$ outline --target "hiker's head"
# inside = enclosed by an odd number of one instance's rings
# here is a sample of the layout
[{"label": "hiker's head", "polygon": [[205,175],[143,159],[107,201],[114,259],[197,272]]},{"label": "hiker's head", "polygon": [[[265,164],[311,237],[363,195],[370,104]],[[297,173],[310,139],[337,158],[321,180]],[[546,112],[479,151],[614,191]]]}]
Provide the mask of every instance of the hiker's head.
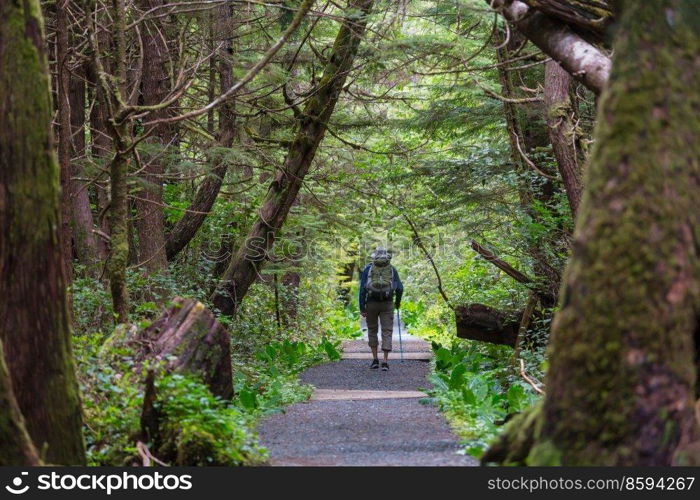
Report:
[{"label": "hiker's head", "polygon": [[372,258],[374,265],[380,266],[384,266],[390,263],[391,257],[391,253],[386,249],[382,247],[378,247],[372,254]]}]

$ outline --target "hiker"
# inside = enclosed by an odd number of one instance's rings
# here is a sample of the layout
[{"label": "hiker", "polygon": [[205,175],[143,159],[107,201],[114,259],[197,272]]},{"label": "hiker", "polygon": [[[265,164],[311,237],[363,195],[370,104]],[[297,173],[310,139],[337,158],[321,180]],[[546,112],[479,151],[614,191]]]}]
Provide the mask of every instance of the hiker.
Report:
[{"label": "hiker", "polygon": [[381,366],[383,371],[388,371],[388,356],[392,349],[392,339],[394,315],[393,308],[399,309],[403,291],[403,287],[397,271],[391,264],[391,253],[384,248],[378,247],[372,255],[372,262],[365,267],[361,274],[359,292],[359,305],[362,316],[366,318],[369,344],[373,357],[370,369],[379,369],[378,350],[378,329],[381,322],[381,347],[384,354],[384,359]]}]

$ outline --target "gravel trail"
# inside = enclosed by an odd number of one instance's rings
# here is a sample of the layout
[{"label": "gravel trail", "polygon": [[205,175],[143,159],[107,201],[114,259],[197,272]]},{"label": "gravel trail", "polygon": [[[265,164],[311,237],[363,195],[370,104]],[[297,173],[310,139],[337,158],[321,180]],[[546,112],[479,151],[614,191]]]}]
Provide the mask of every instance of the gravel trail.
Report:
[{"label": "gravel trail", "polygon": [[[353,399],[334,401],[310,401],[289,406],[284,413],[268,417],[261,422],[258,429],[262,442],[271,452],[270,464],[278,466],[381,466],[473,466],[478,464],[472,457],[456,454],[460,448],[457,437],[452,433],[444,417],[435,406],[420,404],[419,398],[405,399]],[[430,364],[424,361],[407,360],[402,363],[398,361],[398,353],[393,353],[388,373],[369,369],[369,359],[346,359],[309,368],[301,376],[302,381],[323,390],[419,391],[428,389],[430,385],[426,378]],[[426,349],[417,342],[416,348]]]}]

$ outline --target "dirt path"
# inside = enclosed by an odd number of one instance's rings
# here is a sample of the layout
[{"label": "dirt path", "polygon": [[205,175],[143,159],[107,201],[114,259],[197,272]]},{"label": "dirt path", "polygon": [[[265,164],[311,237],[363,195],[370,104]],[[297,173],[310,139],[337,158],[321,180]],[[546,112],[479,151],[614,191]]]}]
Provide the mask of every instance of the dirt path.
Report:
[{"label": "dirt path", "polygon": [[271,416],[262,421],[258,429],[264,446],[271,451],[271,465],[344,465],[349,466],[372,465],[412,465],[416,466],[449,465],[477,465],[476,461],[470,457],[456,454],[460,448],[458,441],[437,408],[419,402],[429,384],[426,379],[429,369],[430,348],[424,341],[404,335],[404,343],[405,361],[399,362],[398,339],[395,333],[395,350],[390,359],[390,371],[369,370],[370,353],[365,340],[345,343],[343,360],[310,368],[301,375],[302,382],[314,385],[317,390],[310,401],[293,405],[283,414]]}]

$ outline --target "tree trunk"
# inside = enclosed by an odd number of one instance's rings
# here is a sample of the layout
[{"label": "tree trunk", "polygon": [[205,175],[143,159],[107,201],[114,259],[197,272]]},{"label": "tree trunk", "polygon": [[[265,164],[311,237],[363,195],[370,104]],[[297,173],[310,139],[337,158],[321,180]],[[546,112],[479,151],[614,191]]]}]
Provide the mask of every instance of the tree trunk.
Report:
[{"label": "tree trunk", "polygon": [[[524,155],[530,155],[538,147],[546,146],[548,141],[546,134],[542,134],[542,128],[537,126],[537,121],[543,117],[543,110],[532,106],[526,109],[519,109],[514,102],[504,101],[503,105],[513,164],[516,171],[520,174],[518,192],[522,209],[535,221],[541,221],[541,215],[532,207],[535,200],[546,206],[554,195],[554,187],[550,179],[545,179],[540,183],[531,180],[531,169]],[[536,287],[544,307],[552,307],[555,303],[560,281],[559,272],[550,265],[549,258],[544,250],[551,242],[541,237],[536,241],[527,241],[527,250],[534,262],[533,269],[537,283]],[[524,39],[520,33],[512,33],[506,45],[497,49],[497,58],[501,65],[498,70],[503,95],[507,98],[517,99],[514,82],[515,78],[523,79],[523,74],[519,71],[512,71],[508,62],[513,51]],[[501,41],[497,39],[497,43],[502,44],[505,40]]]},{"label": "tree trunk", "polygon": [[[202,182],[198,188],[192,202],[183,216],[175,225],[167,238],[166,247],[167,260],[172,260],[194,237],[212,208],[216,200],[228,169],[228,162],[224,159],[219,159],[210,173]],[[231,99],[223,103],[220,110],[220,129],[217,140],[220,146],[227,148],[232,147],[236,132],[235,113],[235,101]],[[233,49],[229,41],[228,47],[220,52],[219,63],[220,84],[222,94],[233,85],[232,65]],[[230,25],[233,15],[231,5],[222,5],[218,10],[220,20],[216,31],[221,39],[227,39],[225,33],[233,31]]]},{"label": "tree trunk", "polygon": [[150,359],[167,360],[167,370],[189,373],[198,376],[210,389],[213,394],[224,399],[231,399],[234,393],[233,388],[230,343],[230,336],[228,332],[205,306],[196,300],[177,297],[173,301],[173,306],[157,320],[136,336],[135,343],[142,348],[137,356],[138,360]]},{"label": "tree trunk", "polygon": [[0,440],[3,444],[0,448],[0,466],[33,466],[40,465],[39,457],[26,429],[24,421],[15,398],[10,378],[4,358],[2,341],[0,341]]},{"label": "tree trunk", "polygon": [[[139,190],[134,194],[137,213],[135,225],[138,236],[138,262],[149,274],[164,271],[167,267],[163,204],[163,149],[169,147],[173,141],[173,127],[162,123],[157,125],[150,142],[159,148],[144,158],[143,170],[138,180]],[[141,94],[144,105],[156,105],[165,100],[169,91],[168,62],[168,47],[164,37],[166,26],[160,17],[142,24],[143,58],[143,75],[141,81]],[[142,8],[147,11],[167,4],[167,0],[141,0]],[[160,110],[149,115],[150,119],[157,119],[167,116],[168,110]]]},{"label": "tree trunk", "polygon": [[127,126],[122,125],[117,128],[113,139],[117,149],[110,165],[110,189],[111,193],[109,215],[110,251],[107,266],[114,313],[118,323],[128,323],[129,303],[129,295],[126,280],[126,273],[129,256],[128,190],[127,180],[130,161],[128,154],[123,152],[128,148],[128,144],[120,139],[129,133]]},{"label": "tree trunk", "polygon": [[697,384],[696,355],[699,325],[697,312],[700,308],[700,266],[697,237],[700,232],[700,144],[697,139],[700,128],[700,35],[697,29],[700,7],[694,0],[661,0],[654,2],[625,1],[615,44],[615,60],[609,87],[603,97],[575,235],[574,252],[565,274],[560,311],[553,325],[545,400],[541,411],[533,410],[538,425],[533,426],[532,447],[518,455],[530,465],[667,465],[694,460],[677,452],[694,440],[697,427],[693,413]]},{"label": "tree trunk", "polygon": [[[91,157],[93,162],[102,168],[108,169],[113,147],[107,123],[108,117],[108,107],[107,98],[99,83],[94,61],[87,66],[89,83],[94,93],[94,101],[90,115]],[[100,231],[109,236],[109,224],[108,220],[109,196],[108,188],[109,184],[108,176],[106,172],[100,175],[96,183],[97,191],[96,195],[98,212],[98,217],[95,222]],[[109,251],[107,241],[103,238],[98,238],[97,243],[101,260],[107,260]],[[105,33],[100,31],[100,35],[104,38]],[[101,39],[100,44],[108,43]],[[108,63],[105,59],[104,64]]]},{"label": "tree trunk", "polygon": [[110,187],[109,216],[110,250],[107,266],[114,313],[118,323],[128,323],[129,303],[129,295],[126,280],[126,273],[129,256],[129,228],[128,177],[132,154],[129,149],[133,141],[130,123],[125,119],[118,120],[116,116],[121,111],[121,107],[126,101],[126,83],[127,79],[126,58],[126,41],[125,37],[126,21],[125,4],[124,0],[114,0],[112,9],[115,52],[115,64],[114,73],[118,84],[111,90],[115,95],[110,96],[113,104],[112,108],[118,107],[108,121],[113,145],[115,150],[110,166]]},{"label": "tree trunk", "polygon": [[558,169],[562,178],[573,217],[576,217],[582,191],[581,174],[576,147],[576,129],[575,114],[570,95],[570,88],[572,81],[571,76],[554,61],[548,61],[545,67],[545,76],[544,95],[549,136],[557,163]]},{"label": "tree trunk", "polygon": [[106,252],[102,252],[94,233],[94,220],[90,204],[88,183],[79,179],[86,177],[80,162],[75,159],[84,159],[86,151],[85,145],[85,102],[86,98],[85,65],[81,63],[75,76],[71,75],[69,97],[71,121],[71,155],[73,159],[71,171],[71,182],[72,230],[75,252],[79,262],[87,266],[88,272],[97,275],[100,260],[106,257]]},{"label": "tree trunk", "polygon": [[283,167],[270,186],[257,218],[243,243],[233,258],[212,298],[213,302],[220,312],[227,315],[234,315],[238,306],[258,274],[259,269],[269,257],[268,253],[272,246],[277,233],[282,226],[295,199],[313,159],[318,146],[323,138],[328,121],[331,116],[352,65],[367,22],[367,17],[374,0],[352,0],[347,8],[352,15],[344,20],[337,36],[317,91],[307,104],[298,119],[298,128],[296,136],[289,148]]},{"label": "tree trunk", "polygon": [[59,0],[56,4],[56,62],[57,82],[58,142],[58,159],[60,171],[60,179],[61,241],[61,249],[65,271],[65,275],[69,282],[72,278],[72,208],[71,195],[72,191],[71,182],[71,119],[69,95],[70,87],[70,75],[68,65],[69,37],[68,20],[68,0]]},{"label": "tree trunk", "polygon": [[59,171],[54,154],[51,130],[52,109],[49,91],[49,79],[40,6],[36,0],[22,2],[0,2],[0,158],[0,323],[0,333],[16,399],[33,442],[40,448],[47,446],[46,461],[57,464],[85,464],[80,405],[70,343],[69,314],[67,304],[66,281],[62,264],[59,201]]}]

